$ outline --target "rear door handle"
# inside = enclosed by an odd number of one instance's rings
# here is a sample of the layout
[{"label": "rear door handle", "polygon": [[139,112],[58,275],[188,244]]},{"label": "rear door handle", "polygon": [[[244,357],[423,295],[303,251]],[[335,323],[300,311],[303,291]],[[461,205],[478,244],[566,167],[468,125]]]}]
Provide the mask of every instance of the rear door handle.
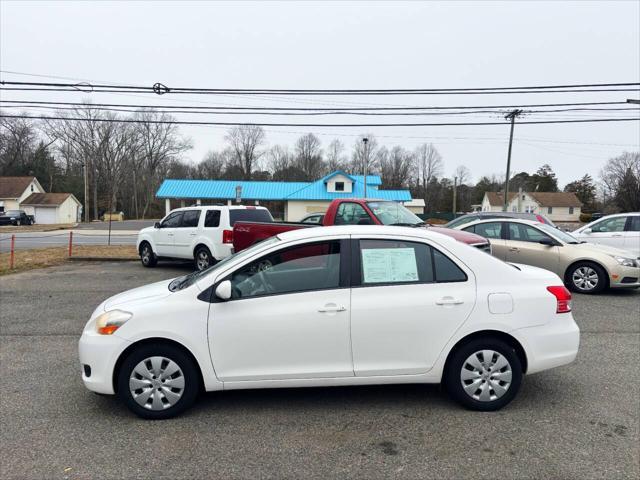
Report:
[{"label": "rear door handle", "polygon": [[330,313],[341,312],[346,311],[346,307],[345,307],[341,305],[340,306],[333,304],[328,304],[323,307],[319,309],[318,308],[318,312],[323,313]]},{"label": "rear door handle", "polygon": [[621,237],[624,235],[620,234],[613,234],[612,237]]},{"label": "rear door handle", "polygon": [[198,235],[195,233],[191,233],[190,236],[193,236],[191,237]]},{"label": "rear door handle", "polygon": [[445,306],[451,306],[463,304],[464,302],[461,300],[456,299],[452,297],[444,297],[436,302],[435,301],[436,305]]},{"label": "rear door handle", "polygon": [[517,252],[521,250],[520,249],[516,247],[511,247],[510,246],[509,251],[513,252]]}]

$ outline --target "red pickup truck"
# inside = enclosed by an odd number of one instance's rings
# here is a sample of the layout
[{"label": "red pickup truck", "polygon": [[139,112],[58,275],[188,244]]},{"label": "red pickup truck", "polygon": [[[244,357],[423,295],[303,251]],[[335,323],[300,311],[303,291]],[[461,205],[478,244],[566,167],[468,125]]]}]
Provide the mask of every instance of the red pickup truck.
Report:
[{"label": "red pickup truck", "polygon": [[417,227],[426,227],[432,230],[449,236],[490,253],[491,249],[489,241],[483,237],[469,232],[428,225],[405,207],[397,202],[368,199],[336,199],[331,202],[320,223],[315,219],[314,223],[268,222],[235,222],[233,229],[233,246],[236,253],[260,241],[286,231],[317,226],[346,225],[393,225]]}]

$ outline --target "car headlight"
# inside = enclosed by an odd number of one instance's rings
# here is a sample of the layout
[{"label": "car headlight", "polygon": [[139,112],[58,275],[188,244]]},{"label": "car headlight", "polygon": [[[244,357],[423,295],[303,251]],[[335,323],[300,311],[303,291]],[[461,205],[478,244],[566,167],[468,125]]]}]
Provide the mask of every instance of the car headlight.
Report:
[{"label": "car headlight", "polygon": [[110,335],[112,334],[133,316],[130,312],[119,310],[111,310],[113,311],[108,311],[98,316],[95,321],[97,333],[105,335]]},{"label": "car headlight", "polygon": [[637,267],[638,264],[635,259],[623,257],[618,256],[614,256],[614,258],[620,265],[630,267]]}]

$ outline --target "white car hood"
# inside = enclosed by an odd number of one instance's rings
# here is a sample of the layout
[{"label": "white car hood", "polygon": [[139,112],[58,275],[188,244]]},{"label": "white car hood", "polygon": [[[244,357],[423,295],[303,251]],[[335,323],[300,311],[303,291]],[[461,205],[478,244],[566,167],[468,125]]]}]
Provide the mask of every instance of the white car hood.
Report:
[{"label": "white car hood", "polygon": [[173,279],[169,279],[147,285],[123,292],[107,299],[103,304],[106,312],[116,308],[126,308],[127,306],[143,304],[152,301],[156,301],[172,294],[167,287]]}]

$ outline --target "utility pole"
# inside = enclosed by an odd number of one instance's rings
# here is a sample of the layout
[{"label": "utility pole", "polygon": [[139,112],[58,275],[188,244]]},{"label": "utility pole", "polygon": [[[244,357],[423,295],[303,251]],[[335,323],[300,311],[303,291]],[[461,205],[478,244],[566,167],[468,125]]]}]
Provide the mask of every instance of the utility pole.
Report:
[{"label": "utility pole", "polygon": [[512,146],[515,118],[522,114],[522,110],[516,109],[505,116],[505,119],[510,120],[511,124],[510,130],[510,134],[508,150],[508,154],[506,171],[505,184],[503,206],[503,211],[507,211],[509,185],[510,169]]},{"label": "utility pole", "polygon": [[88,180],[88,173],[87,162],[86,157],[83,166],[84,188],[84,220],[87,224],[89,221],[89,203]]},{"label": "utility pole", "polygon": [[367,136],[362,139],[364,146],[364,197],[366,200],[367,196],[367,177],[368,157],[368,150],[367,148],[368,140]]},{"label": "utility pole", "polygon": [[454,219],[456,214],[457,208],[457,196],[456,192],[457,180],[458,177],[454,177],[453,190],[453,208],[452,208],[454,217]]}]

